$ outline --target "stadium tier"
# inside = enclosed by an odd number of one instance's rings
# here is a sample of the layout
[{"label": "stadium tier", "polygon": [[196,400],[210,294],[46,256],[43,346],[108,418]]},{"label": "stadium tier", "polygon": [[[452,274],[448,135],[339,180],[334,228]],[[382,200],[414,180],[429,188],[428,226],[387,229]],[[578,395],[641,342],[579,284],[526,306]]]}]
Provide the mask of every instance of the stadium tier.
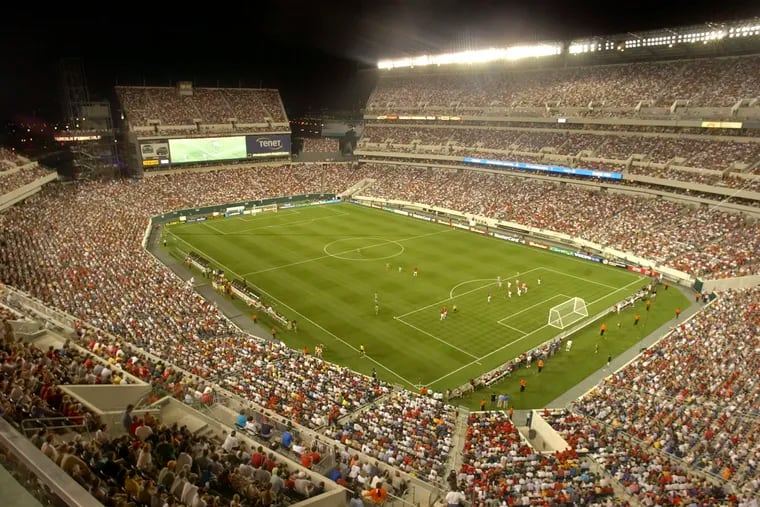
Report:
[{"label": "stadium tier", "polygon": [[[757,289],[724,293],[707,310],[573,405],[582,426],[566,439],[578,443],[578,434],[593,434],[598,445],[542,456],[525,443],[503,413],[469,415],[466,440],[456,434],[463,429],[454,407],[441,400],[399,389],[272,341],[243,334],[211,305],[141,247],[148,217],[180,209],[290,195],[338,193],[362,181],[371,183],[364,194],[433,205],[608,241],[690,271],[710,271],[717,276],[758,272],[758,225],[743,222],[737,215],[711,213],[673,202],[645,200],[621,194],[602,194],[566,185],[496,174],[391,167],[379,164],[258,167],[163,176],[137,181],[91,182],[45,191],[5,211],[1,279],[83,322],[76,342],[110,364],[121,364],[105,378],[89,370],[85,356],[65,354],[65,360],[28,351],[28,362],[13,361],[19,355],[5,330],[3,410],[7,418],[26,417],[19,407],[36,407],[97,427],[79,406],[64,406],[45,393],[53,386],[81,378],[88,383],[115,383],[119,368],[191,402],[222,388],[307,428],[324,430],[328,439],[414,477],[438,484],[458,445],[463,445],[464,459],[453,479],[474,505],[521,501],[622,503],[620,492],[643,501],[663,499],[719,503],[750,498],[759,491],[755,464],[760,451],[749,430],[757,425],[758,389],[738,363],[756,364]],[[84,480],[96,472],[106,492],[128,482],[132,468],[144,472],[135,495],[151,489],[168,462],[134,436],[120,442],[135,442],[123,468],[110,465],[117,457],[106,454],[95,469],[87,459],[103,442],[50,448],[55,439],[42,431],[35,442],[54,460],[56,453],[80,456],[84,460],[71,475]],[[186,445],[187,453],[204,464],[198,473],[213,473],[217,481],[231,464],[252,459],[252,449],[242,458],[224,442],[211,443],[212,452]],[[25,370],[41,362],[69,363],[76,373],[44,382],[18,383]],[[382,472],[354,472],[347,458],[345,470],[336,463],[336,481],[365,487],[374,473],[392,483]],[[179,437],[156,421],[144,421],[157,436],[156,443]],[[257,472],[239,469],[226,483],[239,493],[248,483],[237,475]],[[314,494],[313,486],[288,484],[296,501]],[[682,360],[674,356],[685,347],[694,352]]]},{"label": "stadium tier", "polygon": [[192,93],[182,93],[175,87],[140,87],[116,86],[116,93],[130,130],[139,132],[158,124],[159,133],[168,128],[170,132],[182,133],[182,126],[192,133],[199,122],[206,126],[227,126],[231,131],[233,122],[241,128],[249,128],[253,130],[271,128],[272,124],[286,126],[288,122],[278,90],[239,88],[191,88]]},{"label": "stadium tier", "polygon": [[448,74],[425,68],[400,76],[392,72],[382,79],[367,103],[367,112],[375,114],[391,114],[428,112],[478,116],[488,116],[497,111],[544,112],[548,104],[589,110],[589,104],[597,104],[598,108],[617,110],[618,115],[632,114],[637,105],[644,101],[647,108],[669,109],[678,100],[688,101],[689,107],[730,108],[742,99],[755,98],[757,94],[756,77],[760,71],[760,56],[749,56],[654,62],[642,62],[617,65],[573,66],[557,69],[524,70],[519,67],[506,68],[495,65],[479,70]]}]

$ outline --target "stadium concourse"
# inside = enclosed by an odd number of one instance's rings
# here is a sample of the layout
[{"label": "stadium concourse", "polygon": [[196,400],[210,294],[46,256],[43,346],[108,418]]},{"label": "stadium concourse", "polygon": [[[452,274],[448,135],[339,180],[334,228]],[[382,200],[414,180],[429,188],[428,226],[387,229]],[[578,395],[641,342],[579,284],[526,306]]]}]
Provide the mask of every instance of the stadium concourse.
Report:
[{"label": "stadium concourse", "polygon": [[[598,194],[555,182],[518,178],[511,174],[463,173],[362,164],[239,168],[201,173],[180,173],[133,181],[85,182],[64,188],[52,185],[4,213],[1,280],[80,320],[77,342],[115,366],[109,376],[91,374],[87,359],[75,365],[77,377],[97,383],[113,383],[121,368],[180,397],[200,398],[223,387],[284,418],[319,431],[345,449],[332,475],[338,483],[366,489],[373,481],[355,464],[378,460],[416,478],[436,482],[451,479],[452,486],[465,489],[472,504],[564,502],[624,504],[628,502],[726,504],[749,500],[758,493],[757,460],[758,389],[754,366],[758,365],[758,289],[727,292],[683,328],[571,406],[573,429],[573,450],[541,457],[520,440],[502,412],[469,415],[464,448],[454,447],[459,423],[455,407],[435,398],[400,390],[273,342],[241,333],[211,305],[141,247],[148,217],[178,209],[278,196],[341,191],[366,178],[374,180],[367,194],[419,202],[511,220],[584,237],[592,237],[687,271],[720,276],[757,272],[758,228],[729,213],[713,214],[670,201],[652,201],[621,194]],[[88,417],[48,396],[51,385],[72,379],[31,382],[35,365],[68,361],[68,354],[43,354],[14,343],[4,329],[2,403],[4,415],[11,420],[36,407],[79,420]],[[242,491],[248,484],[222,472],[242,459],[217,443],[206,458],[200,446],[185,446],[194,459],[204,463],[195,479],[202,486],[200,475],[212,473],[226,491]],[[152,474],[168,463],[138,440],[125,462],[140,462],[138,447],[153,456]],[[108,488],[126,484],[132,467],[109,468],[117,479]],[[462,448],[466,462],[451,476],[445,472]],[[136,494],[154,491],[153,476],[145,475]],[[158,435],[185,441],[157,423],[148,423]],[[36,442],[48,452],[56,437],[41,435]],[[81,452],[59,442],[57,456]],[[82,444],[88,460],[99,444],[95,441]],[[72,474],[85,483],[89,461]],[[118,450],[136,441],[127,436]]]}]

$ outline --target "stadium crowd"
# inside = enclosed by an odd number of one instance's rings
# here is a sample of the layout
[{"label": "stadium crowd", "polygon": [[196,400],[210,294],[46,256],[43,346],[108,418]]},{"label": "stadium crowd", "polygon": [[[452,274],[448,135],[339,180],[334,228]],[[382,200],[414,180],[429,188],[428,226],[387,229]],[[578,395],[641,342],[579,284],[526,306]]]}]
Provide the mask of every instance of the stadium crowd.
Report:
[{"label": "stadium crowd", "polygon": [[[714,275],[733,269],[741,248],[747,249],[747,270],[756,269],[757,226],[749,226],[733,215],[718,215],[674,203],[603,194],[501,175],[387,167],[369,164],[358,166],[338,165],[262,167],[195,174],[175,174],[142,181],[90,182],[67,188],[52,188],[5,212],[0,278],[91,325],[117,335],[117,341],[84,325],[80,337],[90,350],[144,379],[161,384],[180,398],[200,399],[218,384],[310,428],[330,426],[329,434],[352,447],[427,480],[440,474],[450,445],[454,421],[451,408],[438,401],[406,393],[389,394],[386,385],[287,348],[283,344],[242,335],[217,311],[140,247],[149,216],[177,209],[275,196],[338,191],[365,177],[375,178],[372,194],[432,204],[521,222],[582,236],[611,238],[646,256],[659,254],[690,269],[706,260],[693,252],[710,246],[720,262]],[[753,419],[724,418],[710,409],[717,401],[700,390],[700,417],[707,417],[690,446],[692,467],[756,456],[752,440],[737,440],[735,455],[728,446],[713,447],[699,441],[726,443],[722,436],[705,437],[708,426],[730,429],[744,436]],[[660,414],[652,405],[655,394],[626,389],[639,380],[625,377],[600,387],[600,398],[581,400],[579,407],[601,420],[633,407],[641,413],[625,413],[622,430],[637,429],[651,416]],[[718,348],[716,353],[696,352],[688,363],[708,370],[691,376],[704,384],[709,376],[736,372],[729,387],[739,410],[757,406],[758,391],[740,392],[739,385],[752,385],[735,366],[736,359],[752,351]],[[757,332],[755,291],[731,306],[717,306],[712,315],[735,315],[739,308],[750,307],[752,327],[732,331],[730,337]],[[706,346],[739,345],[741,340],[713,336],[732,324],[724,322],[715,329],[688,335],[683,343],[704,339]],[[572,491],[581,498],[606,494],[606,486],[593,480]],[[683,369],[674,368],[668,378],[652,380],[651,385],[669,386],[683,383]],[[674,433],[680,420],[666,418],[649,430]],[[752,476],[753,468],[734,465],[729,480],[745,480]],[[379,398],[378,404],[358,418],[351,415]],[[640,439],[651,444],[664,438],[644,432]],[[171,363],[192,373],[190,379],[171,369]],[[654,366],[641,370],[656,375],[669,370]],[[159,360],[148,358],[130,344],[157,356]],[[678,418],[684,416],[677,405],[668,405]],[[637,234],[631,224],[650,227]],[[669,245],[663,255],[661,242]],[[681,364],[668,357],[666,363]]]},{"label": "stadium crowd", "polygon": [[[86,383],[85,379],[97,366],[106,369],[97,358],[68,343],[58,350],[51,345],[46,352],[19,340],[4,325],[0,343],[0,416],[18,426],[24,420],[42,418],[30,439],[42,452],[106,506],[149,505],[183,505],[189,507],[223,507],[235,500],[246,505],[286,505],[321,493],[324,489],[323,478],[292,469],[275,454],[252,441],[237,437],[234,431],[225,439],[193,434],[184,426],[162,424],[155,412],[133,412],[129,405],[121,415],[122,429],[110,429],[94,414],[62,392],[60,385]],[[20,318],[4,307],[0,307],[3,321]],[[61,431],[63,423],[49,417],[58,417],[73,425]]]},{"label": "stadium crowd", "polygon": [[[429,150],[435,146],[458,145],[457,155],[474,156],[478,149],[499,150],[506,152],[520,151],[538,153],[547,149],[556,154],[575,157],[585,151],[584,158],[598,158],[624,161],[634,155],[643,155],[645,161],[657,164],[664,164],[679,161],[676,165],[721,171],[731,169],[735,163],[751,166],[760,160],[760,143],[733,141],[718,141],[707,136],[675,137],[644,137],[640,135],[623,135],[600,131],[593,134],[583,130],[561,131],[554,129],[522,128],[518,130],[506,130],[497,128],[397,127],[366,126],[360,146],[376,151],[411,153],[439,152],[443,150]],[[680,180],[704,183],[697,178],[701,173],[681,173]],[[735,184],[746,182],[739,178],[729,181]],[[719,180],[722,173],[715,173],[714,180]],[[639,174],[648,174],[643,169]]]},{"label": "stadium crowd", "polygon": [[640,443],[681,459],[690,468],[704,471],[757,493],[760,486],[757,475],[760,446],[755,430],[760,416],[760,390],[756,384],[757,366],[760,362],[760,340],[758,330],[760,323],[760,288],[726,292],[695,318],[678,326],[666,337],[626,368],[617,372],[587,395],[573,402],[577,411]]},{"label": "stadium crowd", "polygon": [[237,123],[267,123],[267,118],[276,123],[287,122],[286,117],[278,90],[239,88],[194,88],[191,95],[181,95],[175,87],[144,87],[116,86],[116,92],[122,107],[127,116],[127,120],[131,126],[148,126],[150,121],[158,120],[165,125],[194,125],[198,119],[205,124],[223,124],[230,123],[230,119],[235,118]]},{"label": "stadium crowd", "polygon": [[717,278],[759,273],[760,225],[735,214],[695,208],[677,202],[576,188],[568,191],[567,185],[550,181],[514,177],[500,174],[469,172],[459,173],[451,171],[405,167],[379,173],[374,185],[363,191],[366,196],[418,202],[564,233],[638,255],[689,273]]},{"label": "stadium crowd", "polygon": [[422,396],[405,390],[396,390],[392,394],[381,399],[374,403],[371,411],[365,411],[329,433],[333,438],[370,456],[377,458],[380,462],[397,467],[412,475],[435,482],[443,473],[451,448],[456,422],[456,411],[454,407],[434,398]]},{"label": "stadium crowd", "polygon": [[35,181],[36,180],[50,174],[50,171],[44,167],[36,165],[13,171],[0,172],[0,195],[4,195]]},{"label": "stadium crowd", "polygon": [[303,138],[303,151],[309,153],[317,152],[322,153],[334,153],[339,151],[339,147],[338,140],[334,138]]},{"label": "stadium crowd", "polygon": [[620,505],[623,501],[614,499],[615,492],[608,476],[594,472],[587,461],[583,459],[573,449],[548,455],[537,452],[524,438],[506,412],[492,411],[488,412],[474,412],[469,415],[463,450],[462,464],[453,480],[452,489],[462,489],[474,507],[497,505]]},{"label": "stadium crowd", "polygon": [[760,55],[729,58],[711,58],[658,62],[650,62],[584,67],[569,67],[505,72],[471,73],[448,75],[426,72],[400,77],[383,77],[368,102],[367,111],[379,113],[401,113],[433,108],[453,109],[454,104],[458,108],[482,109],[485,105],[517,109],[524,107],[544,108],[550,103],[571,107],[587,108],[591,102],[610,108],[633,108],[642,100],[652,101],[650,107],[665,110],[677,100],[689,100],[689,107],[730,107],[743,98],[751,98],[756,95],[755,82],[744,77],[760,73]]},{"label": "stadium crowd", "polygon": [[[669,336],[647,350],[643,356],[611,376],[593,390],[573,403],[571,410],[543,410],[542,417],[565,439],[570,449],[540,456],[519,434],[506,412],[470,413],[463,462],[456,480],[477,505],[494,505],[506,501],[509,505],[560,504],[569,501],[586,505],[600,501],[599,495],[613,494],[612,481],[643,505],[736,505],[753,498],[760,492],[757,470],[760,448],[755,429],[760,415],[760,392],[756,384],[759,345],[757,329],[760,324],[760,289],[726,291],[702,313],[686,323],[677,326]],[[594,474],[587,457],[602,468]]]},{"label": "stadium crowd", "polygon": [[600,472],[642,505],[749,505],[754,495],[752,490],[756,485],[747,485],[740,491],[725,481],[698,472],[679,459],[671,457],[649,446],[628,438],[615,429],[566,409],[556,410],[544,410],[542,416],[568,443],[570,452],[588,459],[596,466],[601,467]]},{"label": "stadium crowd", "polygon": [[22,157],[13,151],[0,147],[0,173],[17,167],[25,164],[29,162],[29,160]]}]

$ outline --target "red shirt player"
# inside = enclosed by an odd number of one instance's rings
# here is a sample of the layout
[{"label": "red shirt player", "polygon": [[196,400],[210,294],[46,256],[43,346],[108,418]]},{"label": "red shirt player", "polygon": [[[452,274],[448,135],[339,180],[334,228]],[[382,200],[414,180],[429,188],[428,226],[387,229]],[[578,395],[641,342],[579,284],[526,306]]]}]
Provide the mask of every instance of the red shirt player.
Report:
[{"label": "red shirt player", "polygon": [[418,268],[415,266],[413,270],[413,277],[417,277],[418,273]]}]

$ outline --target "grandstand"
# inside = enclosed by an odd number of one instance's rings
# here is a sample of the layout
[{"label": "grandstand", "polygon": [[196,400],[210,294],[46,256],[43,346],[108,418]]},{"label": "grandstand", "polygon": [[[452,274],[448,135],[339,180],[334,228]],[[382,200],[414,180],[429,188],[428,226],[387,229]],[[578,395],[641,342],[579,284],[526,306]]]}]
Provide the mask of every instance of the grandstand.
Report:
[{"label": "grandstand", "polygon": [[[82,182],[69,186],[46,186],[11,202],[3,212],[0,258],[0,372],[2,462],[21,476],[38,475],[38,497],[71,505],[150,504],[172,498],[185,505],[219,505],[240,497],[267,505],[289,505],[306,500],[332,506],[345,504],[345,488],[367,491],[380,479],[392,494],[387,503],[398,505],[440,502],[450,488],[463,491],[468,505],[536,504],[635,505],[747,505],[758,496],[760,389],[757,382],[760,262],[758,103],[757,54],[687,57],[675,52],[665,61],[590,64],[539,69],[512,64],[428,72],[392,70],[369,98],[357,164],[250,164],[247,138],[290,144],[288,122],[277,91],[189,88],[117,87],[136,161],[144,168],[176,166],[172,158],[192,140],[220,157],[197,157],[182,167],[204,166],[205,171],[165,171],[144,179]],[[459,214],[479,233],[486,223],[519,242],[544,241],[556,248],[576,248],[585,258],[666,275],[666,280],[696,292],[700,310],[619,371],[606,371],[600,384],[567,406],[532,413],[548,427],[537,436],[532,422],[522,426],[505,409],[470,412],[439,393],[411,392],[287,347],[280,341],[246,333],[147,250],[157,245],[159,218],[181,220],[177,211],[217,206],[216,218],[238,202],[249,212],[265,199],[327,194],[400,211]],[[2,150],[0,181],[3,197],[43,177],[39,168]],[[60,466],[61,475],[45,473],[48,458]],[[244,147],[214,145],[241,136]],[[127,403],[135,405],[135,418],[125,417]],[[546,346],[558,354],[558,342]]]},{"label": "grandstand", "polygon": [[176,87],[120,86],[115,87],[117,100],[123,116],[123,138],[127,147],[126,159],[134,174],[210,165],[222,160],[232,164],[251,159],[263,161],[275,161],[290,160],[290,126],[278,91],[270,89],[230,88],[209,88],[195,87],[189,82],[179,82]]},{"label": "grandstand", "polygon": [[21,156],[10,150],[0,148],[0,211],[27,198],[40,190],[44,184],[57,179],[57,174],[33,161]]}]

